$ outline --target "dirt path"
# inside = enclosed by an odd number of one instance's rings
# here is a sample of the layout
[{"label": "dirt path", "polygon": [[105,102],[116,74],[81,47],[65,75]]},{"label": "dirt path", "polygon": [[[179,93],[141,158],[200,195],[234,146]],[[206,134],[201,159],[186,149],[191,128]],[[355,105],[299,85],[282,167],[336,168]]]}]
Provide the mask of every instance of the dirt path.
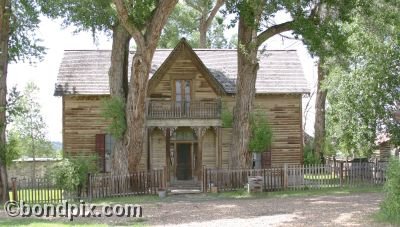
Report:
[{"label": "dirt path", "polygon": [[[220,227],[237,226],[351,226],[375,226],[382,225],[373,221],[371,215],[375,213],[379,208],[379,204],[383,197],[383,193],[361,193],[357,194],[316,196],[304,197],[305,196],[280,198],[276,197],[269,197],[242,199],[223,199],[201,194],[197,195],[190,195],[170,196],[165,201],[141,204],[145,215],[142,219],[132,218],[78,218],[72,223],[60,218],[55,218],[59,221],[70,224],[87,223],[100,223],[110,225],[130,225],[137,223],[153,226],[216,226]],[[4,215],[2,210],[0,217]],[[126,202],[130,203],[128,197]]]},{"label": "dirt path", "polygon": [[360,193],[362,194],[301,197],[275,198],[243,199],[237,200],[221,200],[202,202],[203,201],[191,202],[185,201],[169,203],[160,203],[147,206],[144,206],[145,215],[149,225],[164,225],[171,226],[179,224],[182,226],[284,226],[358,226],[375,225],[370,216],[378,210],[379,204],[382,198],[382,194],[378,193]]}]

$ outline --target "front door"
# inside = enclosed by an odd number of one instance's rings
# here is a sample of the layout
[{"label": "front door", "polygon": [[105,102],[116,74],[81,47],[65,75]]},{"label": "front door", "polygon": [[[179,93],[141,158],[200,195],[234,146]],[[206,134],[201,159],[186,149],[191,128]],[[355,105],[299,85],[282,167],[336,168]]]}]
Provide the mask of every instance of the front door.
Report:
[{"label": "front door", "polygon": [[191,180],[192,178],[191,154],[191,144],[187,143],[178,143],[177,146],[177,161],[176,172],[176,176],[178,180]]}]

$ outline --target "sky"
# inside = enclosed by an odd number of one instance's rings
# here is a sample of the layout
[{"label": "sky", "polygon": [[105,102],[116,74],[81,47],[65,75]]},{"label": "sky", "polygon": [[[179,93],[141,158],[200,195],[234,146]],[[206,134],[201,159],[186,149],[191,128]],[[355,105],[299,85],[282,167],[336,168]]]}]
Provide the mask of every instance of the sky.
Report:
[{"label": "sky", "polygon": [[[47,137],[52,141],[62,142],[62,108],[61,97],[54,97],[54,89],[59,68],[63,55],[64,50],[79,50],[86,49],[90,50],[103,49],[111,50],[111,38],[103,34],[99,35],[97,40],[93,43],[93,38],[90,32],[82,32],[74,34],[74,27],[62,28],[61,24],[61,20],[53,20],[42,17],[37,34],[38,38],[42,39],[41,45],[47,48],[43,61],[32,64],[26,63],[10,63],[8,71],[8,79],[7,83],[8,87],[16,86],[21,91],[28,82],[33,81],[40,89],[38,100],[42,108],[42,113],[47,125]],[[266,43],[268,49],[293,49],[297,50],[303,69],[306,78],[312,93],[315,88],[316,71],[314,61],[309,55],[307,50],[300,41],[283,39],[281,36],[275,36]],[[313,105],[314,101],[312,101],[306,122],[306,132],[313,135],[313,114],[314,116]],[[309,98],[303,98],[303,110],[308,102]],[[225,34],[228,38],[232,33],[232,29]]]}]

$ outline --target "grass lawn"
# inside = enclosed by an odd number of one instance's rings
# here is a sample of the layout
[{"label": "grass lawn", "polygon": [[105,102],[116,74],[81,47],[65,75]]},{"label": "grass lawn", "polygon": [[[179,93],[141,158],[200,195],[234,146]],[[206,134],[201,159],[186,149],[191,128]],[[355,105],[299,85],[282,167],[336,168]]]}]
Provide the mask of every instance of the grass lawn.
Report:
[{"label": "grass lawn", "polygon": [[214,196],[218,198],[234,199],[253,198],[271,197],[280,198],[290,197],[303,196],[307,196],[330,195],[342,195],[359,193],[378,192],[383,192],[383,187],[368,187],[356,188],[345,187],[343,188],[333,188],[311,189],[299,191],[282,191],[270,192],[254,193],[250,194],[243,190],[228,192],[224,192],[216,194],[209,194],[210,196]]},{"label": "grass lawn", "polygon": [[[34,202],[38,202],[40,203],[50,201],[50,202],[54,202],[61,201],[62,199],[62,190],[50,189],[21,189],[19,190],[18,191],[18,199],[23,201],[27,203]],[[14,200],[14,196],[12,192],[9,192],[9,195],[12,200]]]}]

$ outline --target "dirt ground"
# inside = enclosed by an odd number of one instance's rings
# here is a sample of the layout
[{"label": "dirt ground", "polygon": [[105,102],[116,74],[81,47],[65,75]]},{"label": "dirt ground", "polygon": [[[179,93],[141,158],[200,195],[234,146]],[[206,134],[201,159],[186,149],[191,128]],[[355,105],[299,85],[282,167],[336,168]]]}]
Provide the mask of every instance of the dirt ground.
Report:
[{"label": "dirt ground", "polygon": [[[139,219],[135,218],[90,218],[80,218],[72,223],[100,223],[108,225],[130,225],[135,224],[155,226],[238,226],[242,227],[245,226],[381,226],[383,225],[374,221],[372,216],[379,208],[379,204],[383,197],[383,193],[358,193],[358,194],[310,196],[269,197],[236,199],[217,198],[201,194],[193,195],[181,195],[171,196],[164,201],[148,203],[142,203],[143,211],[143,218]],[[0,217],[4,218],[4,211],[1,211]]]},{"label": "dirt ground", "polygon": [[248,199],[232,200],[221,200],[202,202],[179,201],[172,203],[160,203],[149,206],[144,206],[145,217],[150,225],[169,226],[248,226],[373,226],[381,225],[373,222],[371,215],[378,210],[379,204],[383,197],[381,193],[360,193],[362,194],[317,196],[305,197],[269,198]]}]

